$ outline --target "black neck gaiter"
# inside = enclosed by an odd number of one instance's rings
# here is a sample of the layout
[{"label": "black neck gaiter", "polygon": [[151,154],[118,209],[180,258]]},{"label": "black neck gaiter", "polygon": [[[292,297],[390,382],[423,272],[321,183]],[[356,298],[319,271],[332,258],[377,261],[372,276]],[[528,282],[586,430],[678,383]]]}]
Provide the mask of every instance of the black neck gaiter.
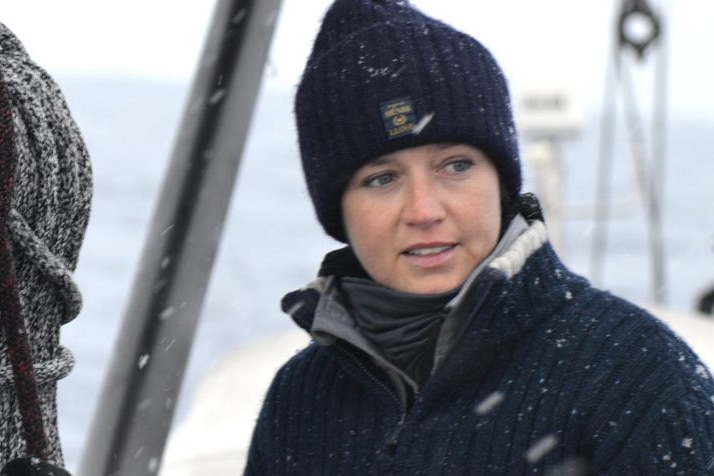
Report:
[{"label": "black neck gaiter", "polygon": [[458,290],[441,294],[414,294],[397,291],[386,287],[367,279],[344,277],[341,281],[341,287],[350,305],[353,316],[362,333],[381,350],[385,358],[412,378],[421,388],[429,377],[433,366],[434,350],[439,331],[446,315],[445,307],[456,294]]}]

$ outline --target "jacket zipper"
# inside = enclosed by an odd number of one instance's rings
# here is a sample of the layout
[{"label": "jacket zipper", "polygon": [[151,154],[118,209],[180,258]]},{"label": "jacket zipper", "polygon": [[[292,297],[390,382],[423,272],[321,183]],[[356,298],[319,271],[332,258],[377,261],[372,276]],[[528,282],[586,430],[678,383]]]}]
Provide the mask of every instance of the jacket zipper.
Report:
[{"label": "jacket zipper", "polygon": [[393,390],[379,379],[348,349],[343,345],[338,343],[334,345],[350,360],[373,382],[384,390],[396,404],[400,411],[400,417],[395,428],[386,441],[387,447],[391,454],[396,450],[405,421],[406,417],[406,411],[404,406]]},{"label": "jacket zipper", "polygon": [[399,440],[404,424],[404,416],[398,421],[395,429],[387,440],[386,445],[390,453],[394,453],[399,442]]}]

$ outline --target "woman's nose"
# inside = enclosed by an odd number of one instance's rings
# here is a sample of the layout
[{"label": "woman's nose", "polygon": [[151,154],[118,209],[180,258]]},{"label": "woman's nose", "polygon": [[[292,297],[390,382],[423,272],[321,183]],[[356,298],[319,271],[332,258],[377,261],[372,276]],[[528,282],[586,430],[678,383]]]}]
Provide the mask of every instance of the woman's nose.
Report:
[{"label": "woman's nose", "polygon": [[428,178],[417,178],[410,180],[405,194],[404,217],[407,224],[412,226],[427,227],[439,222],[443,220],[445,211],[439,195],[438,188],[432,179]]}]

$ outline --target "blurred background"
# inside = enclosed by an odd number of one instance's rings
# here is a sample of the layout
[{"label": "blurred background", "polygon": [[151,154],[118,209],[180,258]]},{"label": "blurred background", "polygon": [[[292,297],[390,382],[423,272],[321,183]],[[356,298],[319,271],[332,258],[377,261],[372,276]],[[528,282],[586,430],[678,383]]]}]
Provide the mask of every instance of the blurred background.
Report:
[{"label": "blurred background", "polygon": [[[21,39],[30,55],[58,81],[88,145],[93,160],[95,187],[92,216],[76,275],[85,300],[81,315],[63,328],[62,341],[78,359],[74,372],[60,384],[60,428],[68,467],[73,470],[81,455],[106,368],[134,278],[148,226],[213,10],[213,3],[184,0],[133,0],[96,2],[92,0],[2,0],[0,19]],[[596,226],[594,215],[603,126],[601,119],[607,108],[619,0],[576,2],[564,0],[444,0],[437,2],[414,0],[413,4],[480,39],[495,54],[511,83],[519,117],[518,98],[533,84],[565,85],[576,99],[582,120],[558,145],[561,253],[573,269],[590,277],[601,286],[643,305],[651,304],[654,298],[652,260],[648,246],[651,233],[636,182],[636,174],[619,111],[612,111],[617,134],[608,196],[614,205],[606,228],[607,244],[602,255],[593,259]],[[339,244],[326,237],[315,220],[302,179],[292,116],[292,94],[328,0],[283,1],[253,122],[174,422],[179,425],[197,381],[222,355],[294,327],[289,318],[279,311],[281,295],[308,282],[315,274],[323,254]],[[714,5],[706,0],[654,3],[661,15],[665,41],[657,47],[665,60],[666,97],[651,86],[659,70],[651,55],[633,66],[633,93],[645,126],[660,100],[665,105],[666,133],[664,161],[657,171],[663,179],[656,192],[661,201],[664,275],[663,305],[681,311],[693,310],[701,293],[714,284],[714,94],[709,90],[714,82],[714,34],[710,26]],[[528,161],[532,144],[524,133],[523,144],[527,190],[539,189],[539,171]],[[600,271],[593,275],[593,261]]]}]

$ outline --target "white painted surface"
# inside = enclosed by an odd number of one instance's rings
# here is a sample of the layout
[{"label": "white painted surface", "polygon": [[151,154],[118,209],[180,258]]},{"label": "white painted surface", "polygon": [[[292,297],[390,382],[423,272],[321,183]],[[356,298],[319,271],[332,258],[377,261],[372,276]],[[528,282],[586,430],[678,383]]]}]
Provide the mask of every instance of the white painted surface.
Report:
[{"label": "white painted surface", "polygon": [[264,395],[278,368],[293,355],[308,343],[308,336],[304,331],[297,329],[249,346],[228,355],[214,366],[199,385],[187,416],[182,425],[173,433],[166,450],[160,476],[238,476],[242,473],[252,432]]}]

